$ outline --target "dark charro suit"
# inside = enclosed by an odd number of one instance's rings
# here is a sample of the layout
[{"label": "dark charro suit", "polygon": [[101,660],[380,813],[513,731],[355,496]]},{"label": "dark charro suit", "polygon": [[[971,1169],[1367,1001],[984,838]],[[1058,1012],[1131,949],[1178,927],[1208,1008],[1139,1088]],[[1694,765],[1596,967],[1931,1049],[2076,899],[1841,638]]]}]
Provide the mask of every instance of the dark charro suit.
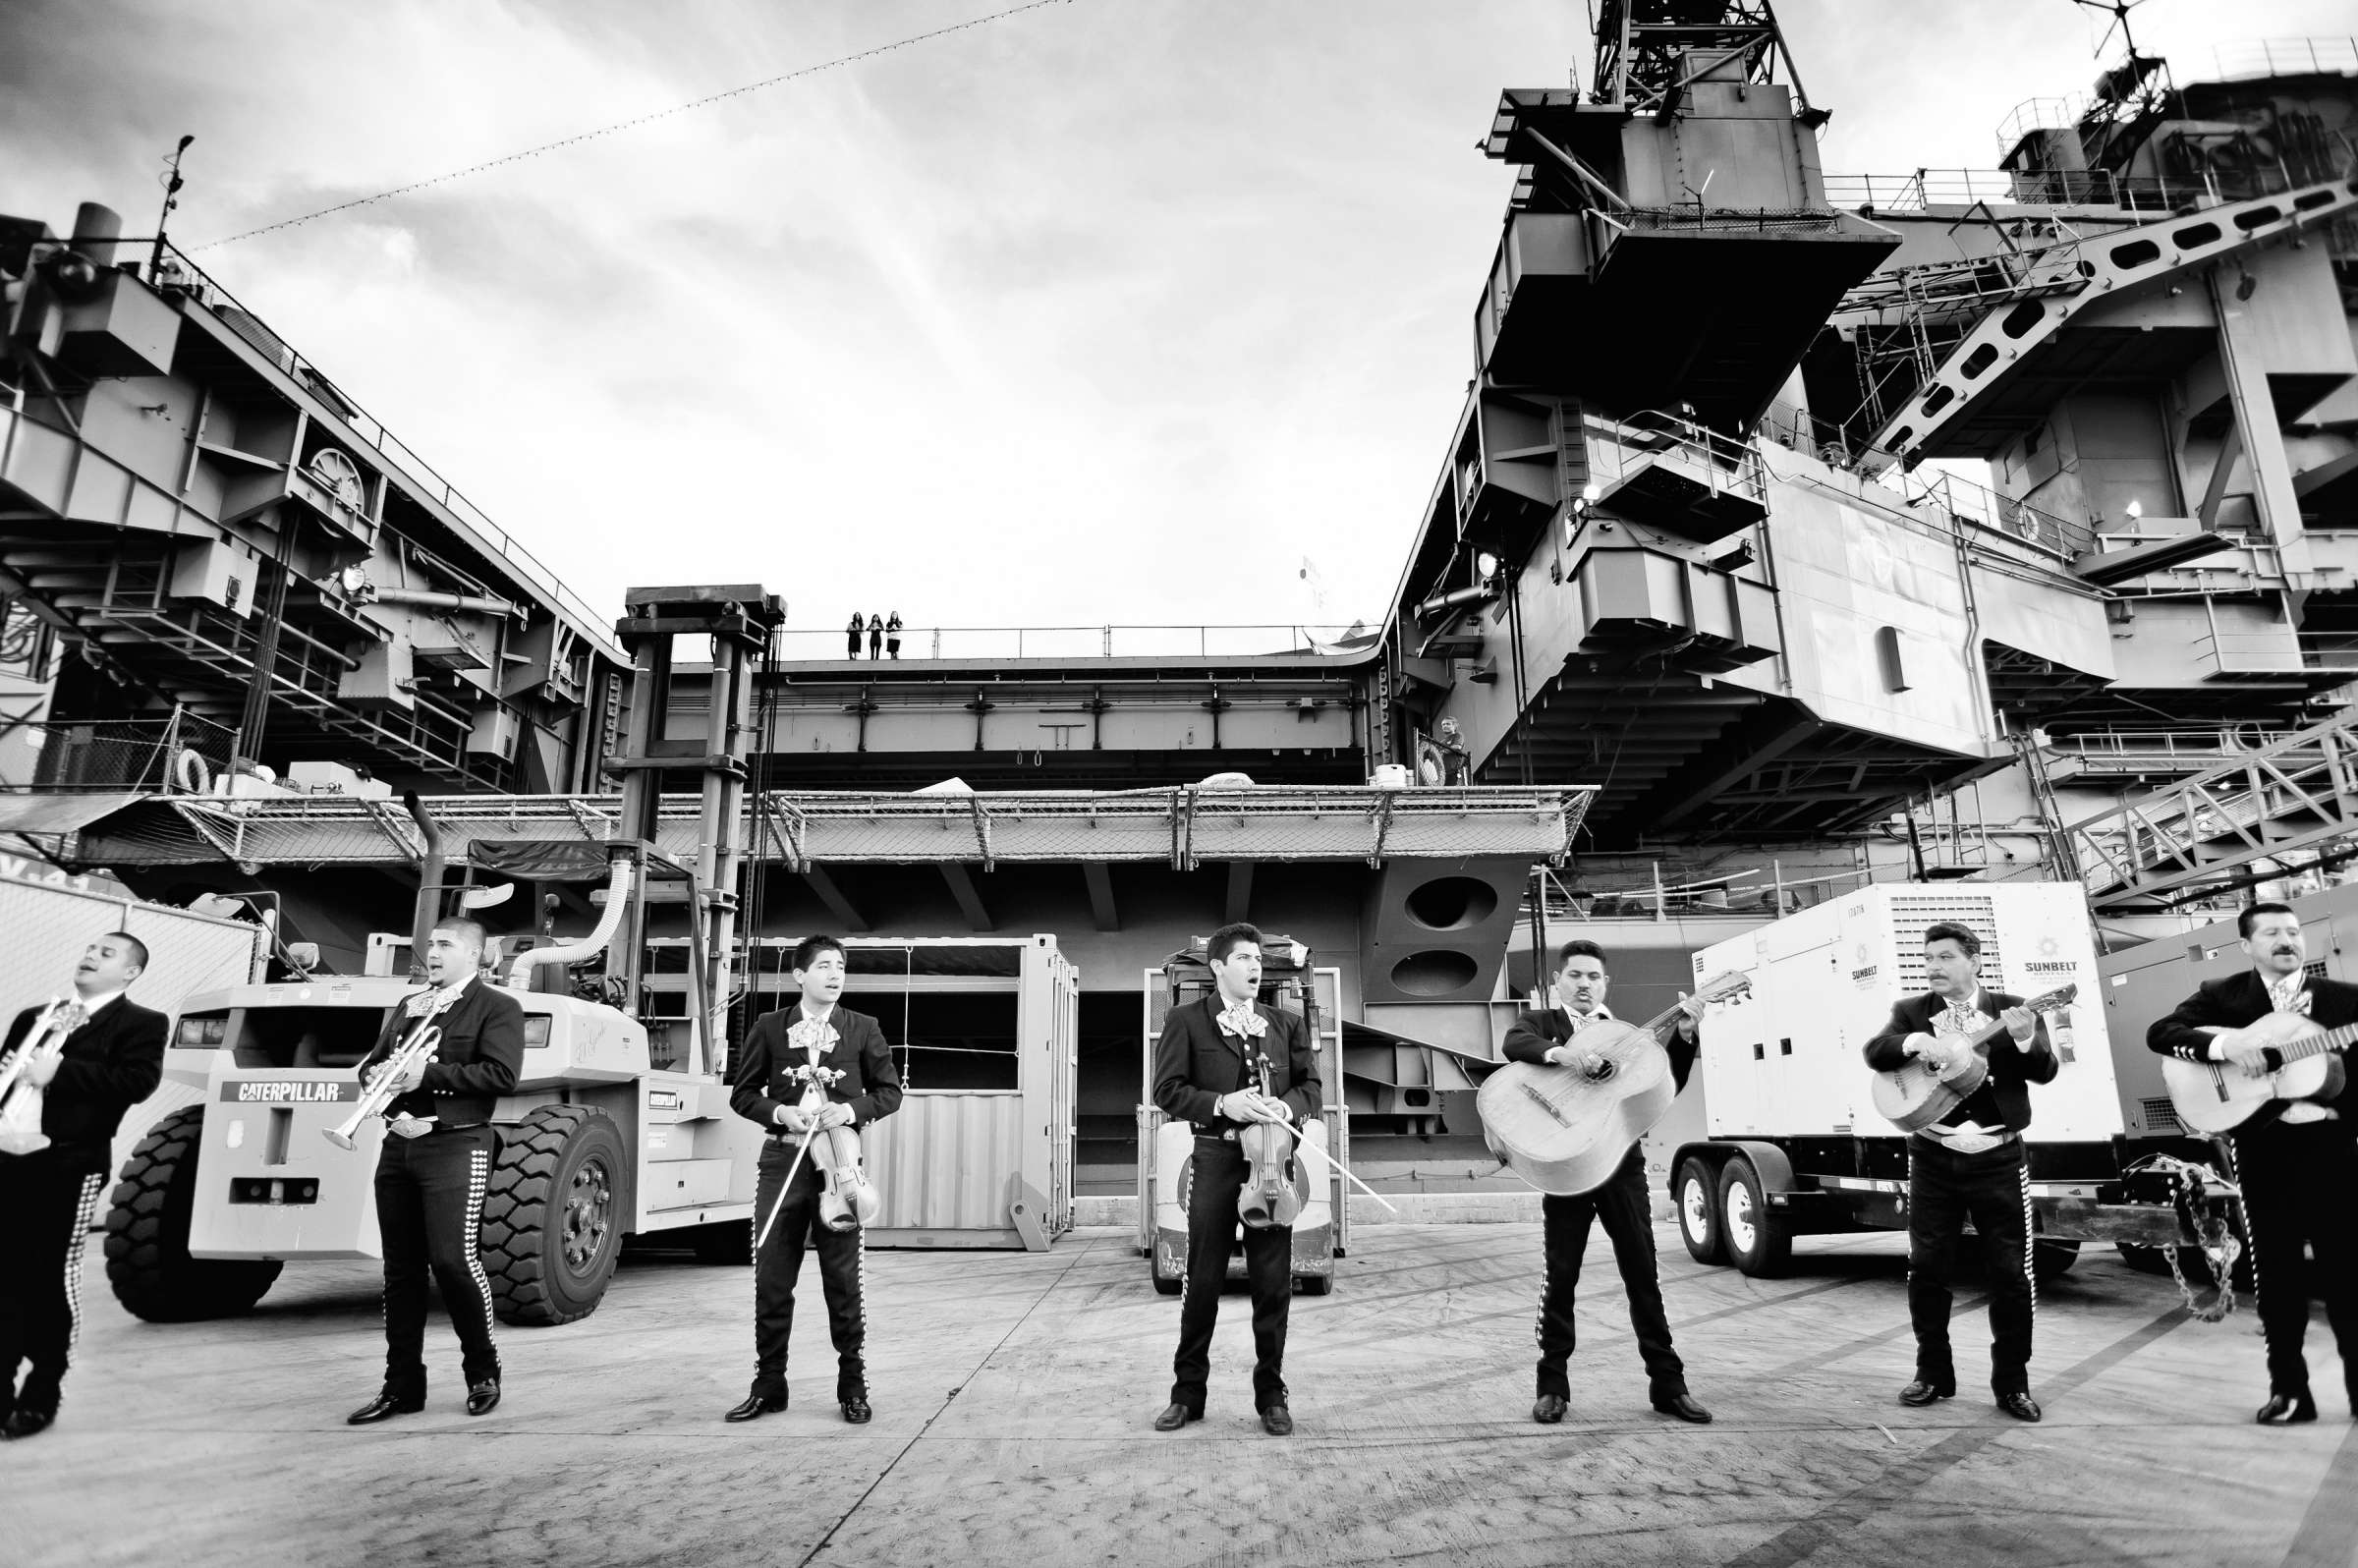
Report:
[{"label": "dark charro suit", "polygon": [[[2241,1185],[2260,1315],[2266,1339],[2272,1392],[2297,1394],[2308,1390],[2308,1373],[2303,1348],[2311,1290],[2323,1298],[2353,1400],[2358,1400],[2358,1224],[2350,1198],[2358,1192],[2358,1072],[2345,1072],[2344,1088],[2328,1105],[2335,1114],[2326,1120],[2249,1124],[2231,1135],[2232,1175]],[[2207,982],[2149,1030],[2148,1046],[2161,1054],[2207,1061],[2210,1042],[2202,1028],[2239,1029],[2275,1010],[2267,985],[2254,970]],[[2330,1030],[2358,1022],[2358,985],[2311,976],[2304,986],[2310,1020]],[[2314,1253],[2314,1269],[2303,1284],[2303,1246]]]},{"label": "dark charro suit", "polygon": [[[1256,1002],[1252,1008],[1263,1031],[1258,1037],[1240,1038],[1218,1024],[1221,1003],[1216,995],[1171,1009],[1154,1051],[1154,1100],[1168,1116],[1191,1123],[1196,1131],[1189,1201],[1189,1247],[1171,1400],[1200,1417],[1207,1397],[1210,1344],[1238,1220],[1238,1201],[1249,1167],[1235,1141],[1238,1124],[1214,1113],[1214,1101],[1222,1095],[1259,1085],[1255,1064],[1266,1059],[1270,1092],[1294,1112],[1296,1127],[1319,1113],[1322,1089],[1315,1044],[1303,1017]],[[1291,1228],[1245,1228],[1244,1249],[1254,1307],[1256,1408],[1288,1403],[1282,1371],[1291,1293]]]},{"label": "dark charro suit", "polygon": [[[523,1007],[516,997],[478,975],[467,980],[452,1003],[429,1021],[441,1034],[419,1086],[392,1100],[375,1175],[374,1194],[383,1246],[387,1362],[385,1387],[401,1397],[423,1398],[427,1386],[422,1343],[429,1303],[428,1277],[438,1286],[463,1350],[463,1376],[470,1387],[501,1374],[492,1329],[494,1302],[478,1250],[480,1218],[500,1142],[490,1120],[500,1096],[513,1091],[521,1073],[525,1049]],[[365,1083],[369,1068],[393,1055],[422,1023],[408,1012],[412,997],[431,994],[420,990],[398,1004],[359,1070]],[[414,1139],[391,1131],[394,1117],[433,1118],[431,1130]]]},{"label": "dark charro suit", "polygon": [[[833,1345],[838,1355],[838,1402],[867,1398],[863,1268],[864,1229],[830,1230],[818,1218],[825,1177],[809,1154],[795,1162],[804,1135],[784,1131],[776,1121],[779,1110],[801,1105],[807,1084],[794,1075],[813,1066],[809,1050],[789,1043],[788,1032],[802,1016],[800,1004],[763,1015],[748,1034],[733,1078],[732,1108],[769,1131],[758,1162],[755,1221],[758,1232],[776,1208],[779,1217],[756,1259],[756,1395],[784,1399],[796,1282],[806,1250],[816,1250]],[[827,1100],[849,1106],[856,1131],[896,1111],[904,1092],[883,1031],[873,1018],[837,1004],[825,1020],[838,1037],[814,1064],[839,1077],[823,1088]],[[794,1180],[780,1197],[790,1169]]]},{"label": "dark charro suit", "polygon": [[[1536,1375],[1537,1393],[1569,1399],[1568,1362],[1576,1346],[1575,1294],[1593,1223],[1603,1223],[1628,1298],[1632,1325],[1650,1381],[1650,1396],[1658,1403],[1688,1393],[1682,1361],[1675,1351],[1660,1291],[1642,1146],[1634,1146],[1614,1174],[1593,1192],[1543,1198],[1544,1280],[1535,1332],[1541,1353]],[[1578,1035],[1571,1015],[1560,1006],[1521,1012],[1501,1044],[1508,1060],[1544,1064],[1549,1048],[1574,1040]],[[1699,1050],[1694,1036],[1671,1020],[1656,1033],[1669,1060],[1676,1089],[1683,1091]],[[1586,1019],[1611,1019],[1609,1010],[1600,1008]]]},{"label": "dark charro suit", "polygon": [[[84,1242],[106,1181],[111,1142],[127,1109],[151,1094],[159,1082],[168,1026],[165,1016],[117,995],[65,1038],[56,1074],[46,1086],[40,1125],[50,1147],[23,1155],[0,1153],[0,1417],[17,1401],[16,1372],[21,1361],[30,1363],[22,1401],[30,1409],[54,1409],[80,1327],[80,1283]],[[10,1051],[24,1047],[41,1007],[19,1013],[5,1036]]]},{"label": "dark charro suit", "polygon": [[[1988,1045],[1989,1075],[1944,1125],[1972,1122],[2013,1135],[1993,1148],[1963,1154],[1921,1131],[1909,1138],[1910,1314],[1917,1343],[1917,1380],[1953,1393],[1956,1376],[1949,1334],[1954,1259],[1968,1218],[1985,1243],[1992,1286],[1993,1392],[1999,1398],[2027,1392],[2036,1301],[2027,1165],[2019,1136],[2032,1120],[2028,1085],[2052,1082],[2060,1066],[2041,1015],[2030,1042],[2020,1045],[2003,1030]],[[1895,1003],[1886,1025],[1862,1047],[1867,1066],[1879,1071],[1894,1071],[1909,1060],[1902,1043],[1910,1033],[1935,1034],[1950,1003],[1930,991]],[[1975,1011],[1988,1020],[2022,1002],[2019,997],[1980,988]]]}]

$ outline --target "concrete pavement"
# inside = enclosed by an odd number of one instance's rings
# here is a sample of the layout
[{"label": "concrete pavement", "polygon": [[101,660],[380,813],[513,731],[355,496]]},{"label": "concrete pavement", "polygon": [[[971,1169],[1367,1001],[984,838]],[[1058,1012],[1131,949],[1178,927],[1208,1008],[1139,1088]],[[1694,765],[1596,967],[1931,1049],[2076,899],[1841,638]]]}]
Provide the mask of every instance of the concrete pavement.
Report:
[{"label": "concrete pavement", "polygon": [[[1208,1419],[1171,1436],[1148,1428],[1166,1396],[1177,1301],[1154,1294],[1126,1231],[1083,1231],[1042,1254],[873,1253],[868,1260],[874,1423],[856,1429],[838,1420],[815,1268],[805,1269],[791,1411],[739,1428],[718,1421],[750,1377],[750,1270],[630,1259],[595,1316],[565,1328],[500,1331],[508,1397],[488,1419],[463,1416],[454,1343],[437,1315],[427,1342],[436,1379],[427,1412],[363,1430],[342,1422],[376,1386],[382,1347],[372,1264],[292,1266],[253,1317],[196,1325],[142,1325],[113,1304],[92,1247],[84,1340],[58,1427],[0,1452],[0,1561],[30,1565],[958,1563],[1431,1563],[1870,1564],[1933,1557],[1948,1564],[2350,1564],[2358,1560],[2358,1447],[2322,1319],[2311,1334],[2323,1420],[2288,1431],[2250,1425],[2265,1379],[2249,1306],[2218,1326],[2187,1320],[2170,1286],[2095,1253],[2042,1297],[2033,1383],[2048,1420],[2032,1428],[1998,1417],[1980,1386],[1923,1412],[1894,1401],[1912,1367],[1900,1237],[1803,1240],[1790,1278],[1765,1282],[1691,1263],[1667,1225],[1657,1231],[1666,1297],[1695,1393],[1719,1419],[1693,1428],[1652,1414],[1605,1242],[1590,1250],[1571,1418],[1555,1428],[1529,1423],[1540,1243],[1536,1224],[1364,1226],[1327,1299],[1296,1298],[1288,1369],[1299,1431],[1284,1441],[1261,1433],[1250,1406],[1248,1298],[1224,1297]],[[1983,1363],[1987,1324],[1969,1283],[1957,1339],[1968,1385]]]}]

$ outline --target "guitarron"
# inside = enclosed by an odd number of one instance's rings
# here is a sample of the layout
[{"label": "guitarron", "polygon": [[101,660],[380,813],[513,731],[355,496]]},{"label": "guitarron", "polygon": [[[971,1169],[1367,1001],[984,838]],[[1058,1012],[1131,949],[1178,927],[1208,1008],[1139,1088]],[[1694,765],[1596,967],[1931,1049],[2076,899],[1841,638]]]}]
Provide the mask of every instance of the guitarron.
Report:
[{"label": "guitarron", "polygon": [[[1610,1019],[1586,1026],[1571,1042],[1596,1059],[1591,1068],[1511,1062],[1491,1073],[1478,1091],[1477,1104],[1488,1146],[1506,1166],[1539,1191],[1553,1196],[1571,1196],[1595,1190],[1613,1174],[1636,1142],[1669,1109],[1678,1090],[1667,1055],[1656,1033],[1681,1009],[1675,1006],[1637,1026]],[[1696,999],[1709,1003],[1748,991],[1749,978],[1730,970],[1712,977],[1696,989]]]},{"label": "guitarron", "polygon": [[2214,1136],[2274,1119],[2288,1102],[2337,1097],[2346,1083],[2346,1064],[2339,1052],[2358,1039],[2358,1024],[2329,1031],[2298,1013],[2273,1012],[2242,1031],[2253,1041],[2277,1048],[2285,1064],[2278,1071],[2256,1077],[2229,1063],[2195,1063],[2172,1057],[2162,1058],[2164,1081],[2182,1126],[2189,1130]]},{"label": "guitarron", "polygon": [[[1992,1019],[1969,1035],[1941,1036],[1948,1045],[1964,1048],[1960,1062],[1944,1077],[1915,1057],[1898,1069],[1874,1074],[1873,1100],[1876,1111],[1904,1132],[1910,1133],[1941,1122],[1984,1085],[1989,1073],[1988,1046],[2006,1027],[2001,1019]],[[2072,982],[2030,999],[2020,1005],[2035,1013],[2052,1011],[2068,1005],[2076,998],[2077,984]]]}]

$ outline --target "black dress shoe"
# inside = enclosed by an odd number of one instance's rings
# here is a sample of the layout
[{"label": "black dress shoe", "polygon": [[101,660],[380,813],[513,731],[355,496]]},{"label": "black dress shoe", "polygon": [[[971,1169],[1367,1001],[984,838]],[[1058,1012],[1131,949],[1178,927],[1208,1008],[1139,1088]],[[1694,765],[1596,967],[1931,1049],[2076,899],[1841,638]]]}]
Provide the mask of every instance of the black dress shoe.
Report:
[{"label": "black dress shoe", "polygon": [[2288,1425],[2316,1421],[2317,1413],[2313,1397],[2308,1390],[2295,1393],[2272,1392],[2268,1402],[2255,1414],[2257,1423],[2267,1425]]},{"label": "black dress shoe", "polygon": [[1261,1420],[1265,1431],[1272,1435],[1283,1436],[1292,1434],[1294,1424],[1287,1406],[1283,1404],[1273,1404],[1263,1408],[1260,1413]]},{"label": "black dress shoe", "polygon": [[840,1402],[843,1420],[852,1425],[866,1425],[871,1420],[872,1410],[865,1393],[854,1395]]},{"label": "black dress shoe", "polygon": [[488,1413],[498,1406],[501,1396],[501,1386],[498,1378],[488,1378],[470,1386],[465,1406],[468,1416],[480,1416]]},{"label": "black dress shoe", "polygon": [[412,1395],[397,1393],[389,1388],[380,1391],[371,1401],[347,1417],[348,1424],[357,1426],[377,1423],[395,1416],[416,1413],[423,1409],[425,1401],[423,1393]]},{"label": "black dress shoe", "polygon": [[1559,1424],[1568,1412],[1568,1401],[1563,1395],[1544,1394],[1539,1396],[1533,1408],[1532,1418],[1535,1423],[1545,1425]]},{"label": "black dress shoe", "polygon": [[731,1423],[750,1422],[767,1414],[784,1412],[788,1407],[788,1396],[784,1393],[769,1394],[757,1390],[741,1403],[724,1413],[724,1421]]},{"label": "black dress shoe", "polygon": [[1955,1391],[1953,1386],[1941,1387],[1918,1378],[1905,1386],[1899,1394],[1900,1403],[1914,1407],[1927,1406],[1938,1400],[1953,1397]]},{"label": "black dress shoe", "polygon": [[1175,1401],[1157,1416],[1152,1425],[1157,1431],[1176,1431],[1191,1422],[1202,1420],[1201,1410],[1193,1410]]},{"label": "black dress shoe", "polygon": [[45,1407],[20,1405],[11,1412],[4,1423],[0,1423],[0,1437],[12,1440],[32,1436],[49,1428],[54,1423],[56,1412],[54,1407]]},{"label": "black dress shoe", "polygon": [[1655,1399],[1652,1403],[1656,1411],[1692,1424],[1710,1424],[1712,1420],[1712,1414],[1684,1392],[1676,1395]]},{"label": "black dress shoe", "polygon": [[2039,1423],[2042,1419],[2042,1410],[2028,1392],[2015,1392],[1995,1396],[1998,1409],[2014,1419],[2030,1423]]}]

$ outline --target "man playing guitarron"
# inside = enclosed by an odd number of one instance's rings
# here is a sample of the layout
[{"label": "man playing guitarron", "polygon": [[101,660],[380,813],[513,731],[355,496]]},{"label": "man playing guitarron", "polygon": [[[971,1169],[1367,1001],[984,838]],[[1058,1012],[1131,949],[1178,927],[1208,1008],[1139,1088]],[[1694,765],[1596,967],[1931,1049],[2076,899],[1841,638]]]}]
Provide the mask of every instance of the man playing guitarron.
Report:
[{"label": "man playing guitarron", "polygon": [[[1540,1351],[1533,1420],[1542,1424],[1559,1424],[1569,1408],[1568,1361],[1575,1347],[1575,1294],[1593,1222],[1602,1221],[1625,1286],[1633,1328],[1649,1377],[1651,1402],[1656,1411],[1692,1423],[1710,1423],[1712,1416],[1688,1393],[1682,1361],[1675,1351],[1658,1282],[1643,1148],[1635,1145],[1612,1176],[1591,1193],[1543,1197],[1544,1282],[1536,1332]],[[1502,1043],[1507,1059],[1537,1064],[1579,1066],[1583,1059],[1579,1031],[1613,1016],[1603,1003],[1608,982],[1602,950],[1593,941],[1574,939],[1561,947],[1551,1008],[1521,1012]],[[1697,1055],[1696,1021],[1702,1005],[1682,997],[1679,1015],[1661,1031],[1675,1085],[1683,1091]]]},{"label": "man playing guitarron", "polygon": [[1898,1395],[1902,1403],[1919,1407],[1955,1394],[1955,1373],[1949,1334],[1950,1281],[1959,1241],[1968,1218],[1985,1243],[1992,1286],[1993,1392],[1999,1409],[2018,1420],[2037,1423],[2043,1414],[2027,1387],[2036,1300],[2031,1259],[2030,1198],[2021,1133],[2031,1122],[2028,1085],[2052,1082],[2060,1066],[2042,1020],[2013,997],[1979,985],[1980,939],[1968,926],[1943,921],[1926,929],[1924,953],[1930,992],[1896,1002],[1884,1029],[1864,1044],[1865,1060],[1877,1072],[1896,1071],[1916,1057],[1943,1075],[1958,1065],[1963,1047],[1953,1036],[1973,1033],[1995,1017],[2007,1026],[1990,1044],[1988,1077],[1948,1118],[1909,1137],[1909,1306],[1917,1346],[1917,1375]]},{"label": "man playing guitarron", "polygon": [[[2240,1185],[2266,1349],[2271,1391],[2255,1420],[2270,1425],[2309,1422],[2317,1416],[2303,1350],[2311,1295],[2303,1273],[2304,1243],[2315,1251],[2313,1280],[2325,1302],[2354,1410],[2358,1410],[2358,1225],[2351,1203],[2358,1194],[2358,1090],[2344,1073],[2339,1093],[2321,1100],[2285,1101],[2273,1117],[2257,1117],[2231,1133],[2232,1176]],[[2358,986],[2306,974],[2305,938],[2298,915],[2281,903],[2256,903],[2238,914],[2238,930],[2251,970],[2206,983],[2149,1030],[2149,1047],[2190,1061],[2210,1061],[2257,1079],[2283,1067],[2284,1056],[2250,1028],[2273,1014],[2297,1014],[2330,1031],[2358,1021]]]}]

